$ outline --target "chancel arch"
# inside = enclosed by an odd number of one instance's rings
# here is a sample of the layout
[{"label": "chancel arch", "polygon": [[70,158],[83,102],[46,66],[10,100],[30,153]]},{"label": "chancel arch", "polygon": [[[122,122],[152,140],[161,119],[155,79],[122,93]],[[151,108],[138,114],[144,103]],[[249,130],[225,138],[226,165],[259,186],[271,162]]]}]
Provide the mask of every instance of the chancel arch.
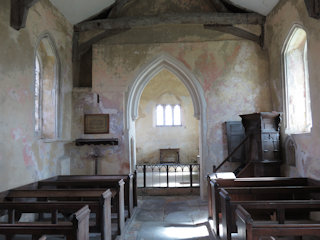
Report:
[{"label": "chancel arch", "polygon": [[[191,71],[183,64],[174,58],[166,54],[162,54],[143,67],[134,80],[129,89],[127,100],[126,111],[127,140],[129,143],[131,138],[135,139],[135,122],[138,116],[138,108],[141,95],[145,87],[153,77],[157,75],[161,71],[165,69],[174,74],[186,87],[192,99],[194,110],[194,115],[199,121],[199,138],[200,168],[200,192],[202,197],[204,197],[205,191],[205,173],[204,168],[205,164],[204,159],[207,159],[208,147],[207,148],[206,132],[207,126],[206,121],[206,103],[203,90],[199,82]],[[134,171],[135,167],[135,162],[130,159],[130,163],[134,163],[130,165],[130,170]]]}]

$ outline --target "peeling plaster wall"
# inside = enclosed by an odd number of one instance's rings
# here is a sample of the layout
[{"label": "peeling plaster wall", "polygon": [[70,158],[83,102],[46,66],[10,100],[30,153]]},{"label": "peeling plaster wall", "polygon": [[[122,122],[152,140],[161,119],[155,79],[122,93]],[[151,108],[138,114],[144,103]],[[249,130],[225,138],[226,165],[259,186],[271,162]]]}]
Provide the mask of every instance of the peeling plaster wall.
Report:
[{"label": "peeling plaster wall", "polygon": [[[110,89],[111,92],[99,93],[99,104],[97,100],[97,94],[92,92],[90,88],[75,88],[73,92],[73,123],[72,134],[73,138],[119,138],[119,146],[100,146],[75,146],[70,148],[71,164],[71,174],[94,174],[94,160],[93,155],[98,152],[98,173],[102,174],[123,173],[129,173],[130,163],[122,156],[125,154],[126,148],[124,141],[123,129],[124,129],[123,117],[124,99],[124,93],[114,92]],[[103,113],[109,114],[109,134],[84,134],[84,114],[96,114]]]},{"label": "peeling plaster wall", "polygon": [[[111,113],[111,119],[118,127],[111,131],[109,137],[119,136],[122,150],[111,156],[102,156],[103,162],[109,162],[101,169],[102,173],[125,173],[129,171],[129,143],[125,142],[126,137],[125,120],[125,98],[129,87],[143,68],[156,57],[162,54],[169,54],[185,65],[196,77],[204,90],[207,107],[207,130],[206,135],[209,152],[205,154],[209,156],[204,161],[206,171],[203,175],[211,171],[212,165],[221,162],[227,155],[226,136],[224,126],[224,121],[241,120],[237,115],[255,112],[272,110],[269,90],[267,54],[256,44],[245,40],[237,40],[194,42],[135,44],[108,44],[107,40],[93,46],[93,86],[92,91],[99,94],[102,100],[95,113]],[[90,110],[90,103],[93,93],[85,93],[81,98],[75,97],[73,101],[81,106],[78,113],[74,113],[75,119],[83,119],[83,109]],[[81,164],[87,154],[86,149],[77,153],[78,160],[74,160],[77,164]],[[79,128],[73,133],[77,136],[81,136],[82,132]],[[81,167],[83,173],[87,171],[85,167]],[[175,35],[173,30],[170,34]],[[130,35],[126,35],[129,40]]]},{"label": "peeling plaster wall", "polygon": [[[167,70],[162,70],[152,79],[150,81],[142,93],[139,105],[139,116],[136,122],[136,144],[137,164],[148,163],[160,163],[160,153],[159,149],[175,148],[179,148],[179,157],[180,163],[192,163],[196,161],[199,154],[199,121],[193,116],[193,103],[190,95],[187,89],[179,79],[172,73]],[[164,127],[156,127],[156,114],[155,112],[157,104],[178,104],[181,106],[182,126]]]},{"label": "peeling plaster wall", "polygon": [[0,59],[0,107],[1,111],[0,120],[0,183],[0,191],[28,183],[62,173],[67,174],[70,172],[69,157],[67,152],[68,144],[60,141],[46,142],[35,137],[34,128],[34,57],[37,38],[44,32],[49,32],[54,38],[61,63],[61,76],[60,80],[61,92],[61,96],[60,101],[61,105],[62,139],[70,139],[71,135],[71,113],[72,65],[71,66],[72,27],[58,11],[46,0],[40,1],[32,7],[29,11],[26,27],[18,32],[10,27],[10,0],[2,0],[0,3],[0,50],[1,54]]},{"label": "peeling plaster wall", "polygon": [[[291,135],[295,140],[297,145],[296,162],[297,167],[290,167],[287,165],[285,169],[286,175],[293,176],[305,176],[320,179],[320,150],[319,146],[320,142],[320,128],[319,130],[320,112],[318,105],[320,98],[319,94],[320,88],[319,80],[320,76],[319,64],[320,42],[320,21],[309,17],[303,0],[287,0],[280,2],[276,8],[271,12],[267,18],[266,27],[266,44],[269,55],[270,67],[270,82],[273,105],[274,110],[279,111],[284,111],[283,102],[283,87],[281,63],[281,53],[285,40],[289,33],[294,23],[301,24],[305,29],[307,33],[308,49],[309,81],[310,87],[311,105],[313,124],[311,132],[307,134]],[[281,137],[285,138],[284,130]]]},{"label": "peeling plaster wall", "polygon": [[[109,155],[101,154],[100,172],[105,174],[112,173],[128,173],[130,169],[130,154],[133,165],[135,160],[130,148],[131,143],[128,136],[136,136],[135,129],[128,130],[126,126],[126,102],[130,87],[144,68],[160,55],[168,55],[180,62],[193,74],[203,88],[207,114],[204,124],[208,152],[203,153],[206,157],[203,161],[204,166],[203,178],[207,172],[212,172],[212,165],[220,163],[227,156],[226,133],[223,122],[233,120],[241,120],[237,115],[263,111],[272,111],[269,83],[269,69],[267,53],[255,43],[226,34],[204,29],[201,25],[161,25],[152,27],[145,27],[129,30],[101,41],[93,46],[92,82],[92,90],[80,93],[74,93],[73,100],[75,105],[73,134],[75,138],[83,136],[82,123],[84,113],[111,113],[110,134],[102,137],[118,137],[120,141],[119,147],[100,147],[106,151],[113,151],[117,153]],[[146,1],[138,0],[134,2],[142,7],[135,5],[136,14],[131,7],[121,12],[121,16],[147,15],[151,13],[140,11],[145,9],[154,13],[175,12],[167,8],[163,10],[161,6],[170,6],[179,2],[182,6],[179,11],[184,12],[191,11],[196,3],[200,4],[197,9],[205,12],[213,10],[209,0],[194,1],[156,0],[147,2],[152,3],[150,8],[145,7]],[[91,163],[86,158],[94,148],[91,147],[74,149],[72,172],[83,173],[92,173],[93,169],[86,169]],[[81,41],[88,39],[89,33],[85,33],[80,35]],[[102,101],[97,105],[94,100],[97,93]],[[162,5],[154,4],[161,1]],[[93,31],[93,35],[98,33]]]}]

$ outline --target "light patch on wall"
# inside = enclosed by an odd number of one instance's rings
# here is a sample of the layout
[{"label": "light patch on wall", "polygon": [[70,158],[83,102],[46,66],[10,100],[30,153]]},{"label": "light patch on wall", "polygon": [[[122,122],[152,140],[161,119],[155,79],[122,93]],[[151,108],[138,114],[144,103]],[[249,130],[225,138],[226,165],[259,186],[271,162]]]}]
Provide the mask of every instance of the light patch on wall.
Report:
[{"label": "light patch on wall", "polygon": [[29,96],[29,92],[27,90],[23,89],[10,89],[8,93],[10,97],[14,100],[19,102],[20,103],[21,103],[25,102],[26,98],[30,97]]},{"label": "light patch on wall", "polygon": [[25,144],[23,150],[23,156],[24,162],[27,167],[33,165],[32,157],[32,153],[31,144],[29,143],[27,144]]},{"label": "light patch on wall", "polygon": [[13,140],[17,141],[23,138],[24,138],[22,129],[20,128],[16,128],[12,130],[11,131],[11,135]]}]

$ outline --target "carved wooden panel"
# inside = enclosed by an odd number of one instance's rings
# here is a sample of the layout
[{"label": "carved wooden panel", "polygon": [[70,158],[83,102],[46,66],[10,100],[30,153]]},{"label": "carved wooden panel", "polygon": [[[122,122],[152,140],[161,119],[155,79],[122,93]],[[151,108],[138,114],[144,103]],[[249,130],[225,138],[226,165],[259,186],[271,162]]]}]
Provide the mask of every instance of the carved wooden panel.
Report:
[{"label": "carved wooden panel", "polygon": [[[244,129],[242,124],[241,121],[227,121],[226,124],[227,139],[228,145],[228,155],[239,145],[244,138],[245,136]],[[234,162],[240,162],[244,161],[245,156],[244,153],[245,153],[244,146],[243,146],[238,149],[230,159],[229,161]]]},{"label": "carved wooden panel", "polygon": [[280,166],[281,162],[279,125],[281,120],[280,114],[275,112],[267,113],[269,112],[262,112],[260,113],[256,113],[244,115],[241,115],[242,121],[245,128],[246,135],[250,136],[248,142],[246,149],[246,158],[247,162],[252,162],[254,165],[254,176],[280,176]]}]

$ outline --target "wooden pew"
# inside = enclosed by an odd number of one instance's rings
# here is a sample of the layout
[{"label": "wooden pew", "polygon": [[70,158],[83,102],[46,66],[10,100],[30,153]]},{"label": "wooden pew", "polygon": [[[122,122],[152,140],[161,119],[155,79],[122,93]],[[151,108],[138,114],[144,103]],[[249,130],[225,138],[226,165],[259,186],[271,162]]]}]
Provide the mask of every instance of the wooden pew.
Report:
[{"label": "wooden pew", "polygon": [[218,218],[219,220],[220,206],[220,198],[219,194],[220,188],[225,187],[251,187],[255,186],[259,187],[276,186],[300,186],[315,185],[319,183],[307,178],[300,178],[278,177],[261,177],[247,178],[225,179],[217,179],[213,178],[214,174],[207,175],[208,185],[208,219],[213,221],[213,230],[218,237],[219,235],[219,223]]},{"label": "wooden pew", "polygon": [[136,182],[136,177],[132,173],[128,175],[61,175],[46,179],[38,182],[38,188],[42,188],[52,186],[50,187],[82,188],[103,188],[116,187],[118,182],[122,179],[125,183],[124,191],[125,205],[128,210],[128,217],[130,218],[133,213],[133,208],[137,205]]},{"label": "wooden pew", "polygon": [[[56,177],[44,180],[38,182],[38,189],[42,189],[46,188],[55,189],[97,189],[108,188],[117,189],[119,196],[119,204],[114,204],[116,205],[115,210],[118,214],[118,216],[124,216],[121,218],[125,219],[124,214],[124,207],[118,208],[125,203],[124,198],[124,189],[125,183],[123,179],[118,177],[113,177],[106,179],[100,179],[95,176],[87,177],[83,176],[79,179],[68,176],[58,176]],[[118,231],[120,235],[125,224],[120,221],[120,217],[118,217],[118,227],[119,225]]]},{"label": "wooden pew", "polygon": [[[264,236],[278,236],[276,237],[285,236],[298,236],[300,237],[308,235],[311,236],[320,236],[320,223],[297,223],[299,222],[291,223],[285,223],[284,219],[279,220],[275,223],[271,221],[262,223],[260,222],[256,222],[244,207],[238,204],[236,211],[236,219],[238,231],[238,235],[237,239],[242,240],[257,240]],[[320,211],[320,207],[319,203],[310,203],[308,204],[302,203],[301,205],[298,203],[292,204],[284,203],[286,204],[281,203],[271,206],[264,205],[264,207],[269,209],[272,208],[279,211],[279,209],[284,210],[288,208],[300,208],[307,211],[311,210],[315,210]],[[259,208],[261,206],[256,206]]]},{"label": "wooden pew", "polygon": [[262,205],[266,203],[271,202],[270,200],[282,200],[286,201],[295,200],[306,200],[305,203],[314,197],[313,193],[320,194],[320,186],[278,186],[276,187],[260,187],[226,188],[222,188],[219,193],[221,198],[221,213],[222,233],[220,233],[220,238],[231,240],[231,233],[235,231],[235,220],[234,215],[235,205],[242,204],[246,206],[255,205]]},{"label": "wooden pew", "polygon": [[[6,196],[6,200],[11,201],[15,201],[18,199],[31,199],[38,200],[36,199],[55,201],[79,201],[80,203],[84,201],[98,201],[100,205],[101,216],[109,216],[102,218],[107,220],[101,222],[102,235],[102,239],[105,237],[107,240],[110,235],[109,231],[111,231],[111,222],[106,222],[110,220],[111,212],[111,202],[101,201],[101,196],[106,200],[109,196],[108,191],[105,191],[105,189],[22,189],[19,190],[16,189],[8,191]],[[111,190],[114,201],[118,214],[118,234],[121,235],[124,225],[124,211],[123,188],[123,181],[118,182],[121,186],[120,195],[117,190]]]},{"label": "wooden pew", "polygon": [[42,202],[0,202],[0,210],[8,210],[8,223],[14,223],[18,221],[15,215],[19,215],[22,213],[51,213],[51,223],[58,223],[58,212],[67,215],[76,211],[85,205],[88,205],[92,213],[96,214],[95,215],[95,220],[94,224],[90,224],[89,232],[94,232],[101,233],[102,237],[100,238],[107,240],[111,240],[112,235],[111,228],[111,203],[112,193],[109,189],[103,193],[101,197],[101,201],[104,209],[101,209],[100,203],[97,201],[83,201],[79,202],[71,201],[64,201]]},{"label": "wooden pew", "polygon": [[57,223],[0,223],[0,234],[6,235],[6,240],[11,240],[12,236],[16,234],[29,234],[34,237],[39,236],[43,239],[42,235],[62,235],[66,236],[67,240],[89,240],[89,217],[90,211],[87,205],[78,210],[75,214],[74,212],[71,222]]}]

